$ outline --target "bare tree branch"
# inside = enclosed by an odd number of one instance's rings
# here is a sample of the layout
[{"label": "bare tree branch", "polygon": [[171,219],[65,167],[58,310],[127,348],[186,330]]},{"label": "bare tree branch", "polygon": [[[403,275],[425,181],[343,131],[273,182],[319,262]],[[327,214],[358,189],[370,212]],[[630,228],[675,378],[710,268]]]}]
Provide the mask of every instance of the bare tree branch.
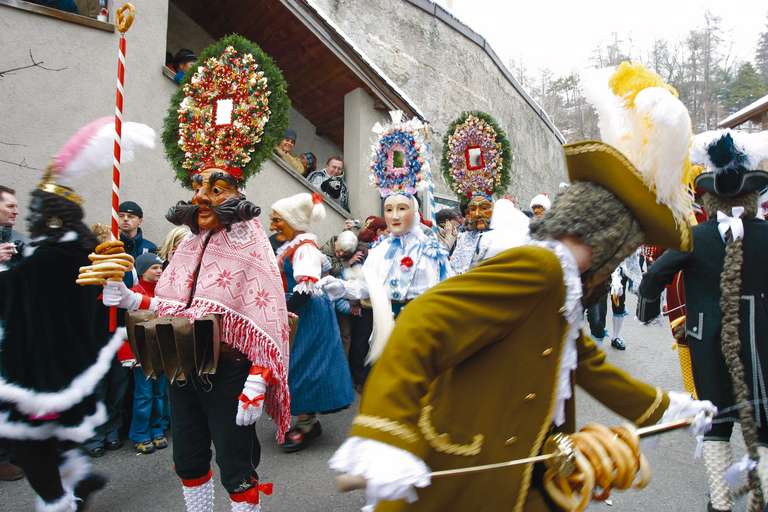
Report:
[{"label": "bare tree branch", "polygon": [[43,171],[44,169],[39,168],[28,165],[24,157],[21,162],[16,162],[0,159],[0,163],[3,163],[12,166],[19,167],[32,170]]},{"label": "bare tree branch", "polygon": [[30,48],[29,52],[29,56],[32,64],[4,70],[0,70],[0,78],[2,78],[6,75],[14,72],[30,68],[36,67],[40,68],[44,70],[57,72],[62,71],[69,68],[65,67],[59,68],[50,68],[43,66],[44,61],[36,61]]}]

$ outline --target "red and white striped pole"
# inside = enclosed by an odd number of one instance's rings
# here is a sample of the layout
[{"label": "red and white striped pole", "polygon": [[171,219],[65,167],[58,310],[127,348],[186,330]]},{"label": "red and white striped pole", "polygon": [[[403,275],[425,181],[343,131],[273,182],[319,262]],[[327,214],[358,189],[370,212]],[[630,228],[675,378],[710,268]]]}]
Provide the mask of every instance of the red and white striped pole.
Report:
[{"label": "red and white striped pole", "polygon": [[[126,43],[125,34],[132,24],[135,16],[135,8],[131,3],[126,3],[116,11],[116,24],[120,33],[116,89],[115,128],[115,134],[113,150],[113,171],[111,207],[111,228],[113,239],[119,240],[119,220],[120,172],[121,154],[122,120],[124,101],[124,86]],[[117,309],[113,306],[110,310],[110,331],[114,332],[117,327]]]}]

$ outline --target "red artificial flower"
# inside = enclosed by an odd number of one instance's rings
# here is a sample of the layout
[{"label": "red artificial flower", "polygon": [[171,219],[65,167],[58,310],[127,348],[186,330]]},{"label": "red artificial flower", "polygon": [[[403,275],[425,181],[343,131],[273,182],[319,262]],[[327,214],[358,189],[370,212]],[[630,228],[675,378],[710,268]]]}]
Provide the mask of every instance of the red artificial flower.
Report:
[{"label": "red artificial flower", "polygon": [[401,259],[400,265],[405,267],[407,268],[411,268],[414,264],[413,260],[409,256],[405,256],[405,257]]}]

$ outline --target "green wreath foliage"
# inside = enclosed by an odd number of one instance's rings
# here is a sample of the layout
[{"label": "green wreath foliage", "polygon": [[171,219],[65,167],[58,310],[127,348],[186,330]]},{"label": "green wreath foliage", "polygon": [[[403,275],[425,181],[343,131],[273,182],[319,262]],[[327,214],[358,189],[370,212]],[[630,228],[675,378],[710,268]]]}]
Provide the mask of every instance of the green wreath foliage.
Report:
[{"label": "green wreath foliage", "polygon": [[249,163],[243,167],[243,183],[259,172],[263,161],[271,156],[273,149],[282,139],[288,123],[288,117],[291,104],[287,94],[288,85],[280,70],[269,55],[253,42],[237,34],[231,34],[210,45],[200,54],[196,63],[186,74],[178,89],[173,96],[165,119],[161,138],[165,148],[165,154],[173,167],[177,180],[186,188],[191,188],[191,178],[187,169],[183,168],[184,152],[178,144],[179,132],[178,109],[185,96],[183,88],[197,71],[198,67],[203,64],[211,57],[218,58],[229,45],[242,54],[250,53],[268,81],[270,117],[264,129],[262,139],[255,147]]},{"label": "green wreath foliage", "polygon": [[[493,190],[493,195],[498,195],[503,193],[507,188],[510,182],[511,154],[511,147],[505,132],[491,115],[481,111],[465,111],[449,125],[444,136],[441,163],[441,171],[447,183],[455,191],[454,179],[451,173],[450,158],[449,139],[459,127],[466,121],[468,117],[473,116],[485,121],[496,133],[496,142],[501,144],[501,149],[502,167],[496,171],[500,174],[500,180]],[[460,201],[466,202],[468,198],[460,197]]]}]

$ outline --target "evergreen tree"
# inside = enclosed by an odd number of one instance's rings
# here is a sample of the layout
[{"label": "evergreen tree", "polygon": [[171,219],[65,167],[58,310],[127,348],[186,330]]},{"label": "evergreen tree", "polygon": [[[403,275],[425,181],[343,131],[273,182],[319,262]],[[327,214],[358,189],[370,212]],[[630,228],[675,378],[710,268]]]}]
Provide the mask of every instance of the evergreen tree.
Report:
[{"label": "evergreen tree", "polygon": [[757,70],[765,84],[768,84],[768,22],[766,25],[766,29],[759,37],[755,57],[755,61]]},{"label": "evergreen tree", "polygon": [[755,68],[751,63],[748,62],[741,65],[733,81],[728,89],[726,97],[726,104],[730,111],[734,112],[750,104],[768,93],[768,87],[763,81]]}]

